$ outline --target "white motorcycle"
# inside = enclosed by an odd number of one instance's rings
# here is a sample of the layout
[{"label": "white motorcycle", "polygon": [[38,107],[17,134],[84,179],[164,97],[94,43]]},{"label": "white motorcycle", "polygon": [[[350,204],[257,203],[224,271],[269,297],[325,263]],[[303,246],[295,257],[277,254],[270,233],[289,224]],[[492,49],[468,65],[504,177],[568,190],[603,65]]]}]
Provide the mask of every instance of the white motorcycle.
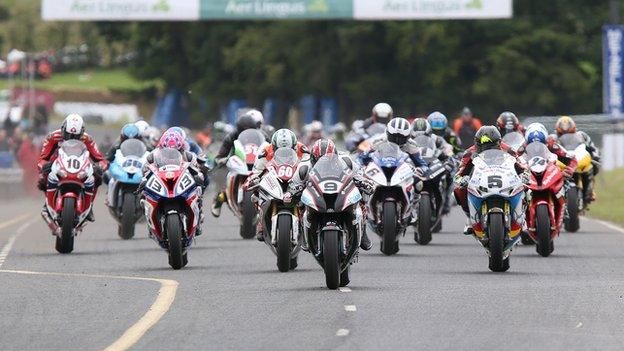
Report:
[{"label": "white motorcycle", "polygon": [[470,178],[468,186],[468,199],[470,211],[470,222],[473,228],[475,237],[484,247],[489,256],[489,269],[496,272],[503,272],[509,270],[509,260],[510,252],[520,239],[520,235],[525,219],[524,202],[523,204],[525,186],[515,169],[515,158],[507,153],[500,150],[486,150],[476,156],[473,160],[474,169]]},{"label": "white motorcycle", "polygon": [[259,183],[257,201],[260,210],[259,219],[263,221],[265,243],[277,257],[277,267],[280,272],[286,272],[297,267],[297,258],[300,251],[300,239],[302,231],[300,229],[298,201],[291,199],[288,203],[284,202],[284,193],[288,190],[288,185],[293,176],[299,171],[300,163],[295,150],[288,148],[280,148],[275,151],[273,159],[267,165],[267,171]]}]

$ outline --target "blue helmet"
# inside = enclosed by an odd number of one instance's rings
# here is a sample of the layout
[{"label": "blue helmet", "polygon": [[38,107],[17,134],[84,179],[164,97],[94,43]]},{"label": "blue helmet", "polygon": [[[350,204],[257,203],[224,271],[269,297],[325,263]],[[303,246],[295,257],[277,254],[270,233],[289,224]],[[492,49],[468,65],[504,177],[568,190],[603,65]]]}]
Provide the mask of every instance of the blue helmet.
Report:
[{"label": "blue helmet", "polygon": [[187,135],[186,131],[183,128],[176,126],[172,127],[170,127],[169,130],[178,132],[185,140],[187,139]]},{"label": "blue helmet", "polygon": [[546,128],[540,123],[531,123],[527,128],[525,134],[525,139],[527,144],[533,142],[538,141],[542,143],[546,143],[548,132]]},{"label": "blue helmet", "polygon": [[427,117],[427,120],[431,126],[431,128],[435,131],[445,130],[446,129],[448,124],[447,117],[443,114],[440,112],[436,111],[432,113]]},{"label": "blue helmet", "polygon": [[122,127],[121,134],[122,139],[129,139],[138,138],[139,136],[139,129],[136,125],[132,123],[128,123]]}]

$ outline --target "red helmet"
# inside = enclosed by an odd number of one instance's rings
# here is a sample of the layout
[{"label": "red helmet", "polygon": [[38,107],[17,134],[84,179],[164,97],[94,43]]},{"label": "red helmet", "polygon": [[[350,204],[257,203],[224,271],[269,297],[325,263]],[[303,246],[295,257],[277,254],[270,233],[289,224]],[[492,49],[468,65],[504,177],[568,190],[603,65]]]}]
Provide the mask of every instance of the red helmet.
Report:
[{"label": "red helmet", "polygon": [[312,147],[311,156],[315,163],[318,159],[327,154],[333,154],[336,152],[335,145],[333,141],[328,139],[320,139],[315,142]]},{"label": "red helmet", "polygon": [[173,148],[182,151],[185,149],[185,141],[181,133],[175,130],[170,129],[165,132],[162,136],[158,144],[158,148]]},{"label": "red helmet", "polygon": [[508,132],[518,131],[520,126],[519,120],[515,114],[511,112],[508,111],[501,113],[497,119],[497,125],[500,132],[504,134]]}]

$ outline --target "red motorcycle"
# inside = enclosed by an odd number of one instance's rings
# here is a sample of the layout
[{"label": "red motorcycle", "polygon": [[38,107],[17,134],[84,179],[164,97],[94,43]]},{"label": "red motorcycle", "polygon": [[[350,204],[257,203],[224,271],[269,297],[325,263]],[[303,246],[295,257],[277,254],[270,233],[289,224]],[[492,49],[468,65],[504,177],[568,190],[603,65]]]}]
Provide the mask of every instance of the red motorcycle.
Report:
[{"label": "red motorcycle", "polygon": [[549,151],[545,144],[538,142],[533,142],[527,145],[525,154],[531,174],[531,179],[528,187],[529,191],[530,201],[527,211],[527,220],[529,237],[536,243],[536,250],[543,258],[548,256],[554,251],[554,239],[559,233],[563,221],[565,206],[565,199],[564,176],[557,164],[557,157]]},{"label": "red motorcycle", "polygon": [[42,216],[56,237],[56,250],[60,253],[69,253],[73,251],[74,241],[74,236],[83,229],[86,223],[86,219],[92,207],[93,193],[85,190],[86,184],[90,183],[92,188],[94,180],[93,176],[94,170],[86,145],[78,140],[69,140],[62,143],[59,149],[57,158],[52,165],[51,174],[58,178],[58,186],[55,191],[46,191],[46,205],[47,211],[42,211]]}]

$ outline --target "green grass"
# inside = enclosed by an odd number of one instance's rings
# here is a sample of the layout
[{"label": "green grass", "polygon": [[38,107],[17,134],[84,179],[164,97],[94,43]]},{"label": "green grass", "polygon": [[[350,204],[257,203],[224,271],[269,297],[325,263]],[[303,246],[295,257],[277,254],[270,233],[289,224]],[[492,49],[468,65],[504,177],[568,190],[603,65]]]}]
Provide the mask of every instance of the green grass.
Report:
[{"label": "green grass", "polygon": [[[126,70],[122,69],[113,69],[111,70],[92,70],[65,72],[53,74],[51,78],[46,80],[39,80],[35,81],[35,87],[55,91],[61,90],[84,91],[139,91],[153,87],[159,88],[163,85],[158,80],[146,81],[140,81],[130,76]],[[0,89],[5,89],[9,87],[9,81],[5,79],[0,79]],[[27,82],[16,80],[17,84],[22,84]]]},{"label": "green grass", "polygon": [[597,199],[590,207],[589,216],[616,223],[620,225],[624,225],[624,168],[621,168],[600,174],[596,182],[596,189]]}]

